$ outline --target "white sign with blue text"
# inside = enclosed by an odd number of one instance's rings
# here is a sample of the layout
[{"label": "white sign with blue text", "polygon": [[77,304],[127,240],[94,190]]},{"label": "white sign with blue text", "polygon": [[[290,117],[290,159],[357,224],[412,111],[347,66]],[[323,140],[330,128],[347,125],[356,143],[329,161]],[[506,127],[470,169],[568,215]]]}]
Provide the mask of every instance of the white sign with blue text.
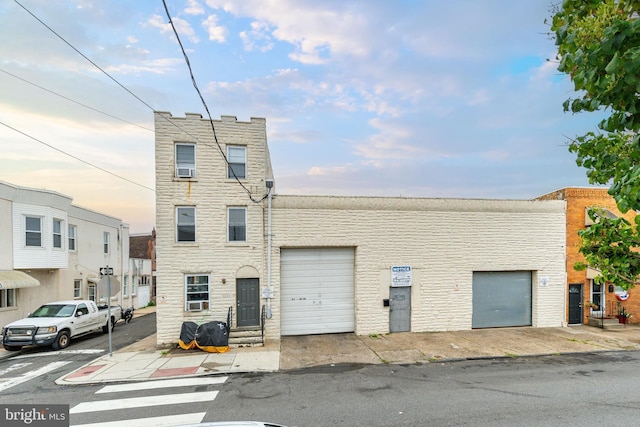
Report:
[{"label": "white sign with blue text", "polygon": [[412,266],[391,266],[391,287],[403,287],[412,286]]}]

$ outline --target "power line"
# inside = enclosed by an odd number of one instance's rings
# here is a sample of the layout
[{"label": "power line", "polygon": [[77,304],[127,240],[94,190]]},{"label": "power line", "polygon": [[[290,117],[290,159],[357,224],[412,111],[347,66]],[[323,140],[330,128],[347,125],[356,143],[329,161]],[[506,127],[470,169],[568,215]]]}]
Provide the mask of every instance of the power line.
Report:
[{"label": "power line", "polygon": [[[143,100],[103,69],[76,48],[32,12],[24,6],[17,0],[13,0],[35,19],[61,40],[75,51],[119,86],[153,112],[157,111],[152,106]],[[191,134],[186,130],[182,128],[176,123],[163,116],[161,117],[172,125],[191,137],[196,141],[201,142],[198,138]]]},{"label": "power line", "polygon": [[61,40],[70,47],[104,74],[115,83],[135,98],[146,106],[153,111],[153,107],[152,107],[130,90],[114,78],[108,73],[98,65],[80,51],[39,18],[28,9],[21,4],[18,0],[14,0],[15,4],[16,3],[34,18],[44,26]]},{"label": "power line", "polygon": [[255,200],[250,190],[246,188],[242,182],[240,181],[232,167],[230,167],[228,160],[217,138],[212,118],[208,107],[198,86],[187,54],[182,43],[178,33],[174,25],[165,0],[163,0],[164,8],[168,19],[180,47],[187,66],[188,68],[192,83],[207,113],[213,134],[214,141],[219,151],[227,166],[228,170],[230,170],[238,184],[246,191],[251,201],[255,203],[259,203],[266,199],[271,190],[269,187],[268,191],[260,200]]},{"label": "power line", "polygon": [[[213,133],[214,139],[218,149],[227,166],[231,171],[239,185],[246,191],[251,201],[258,203],[266,199],[271,189],[259,200],[254,200],[251,193],[238,178],[234,170],[230,166],[225,154],[217,139],[212,117],[199,89],[195,80],[187,55],[177,32],[174,26],[165,1],[163,0],[164,7],[175,35],[178,41],[190,72],[193,84],[207,112]],[[14,2],[61,40],[115,83],[153,112],[157,111],[153,107],[139,97],[84,54],[18,1],[14,0]],[[72,157],[86,164],[132,183],[139,186],[155,191],[155,190],[120,176],[75,156],[69,154],[57,148],[35,138],[4,123],[0,122],[1,124],[10,128],[15,131],[39,142],[49,147]],[[164,119],[183,132],[191,137],[196,141],[206,144],[193,135],[168,118],[161,115]]]},{"label": "power line", "polygon": [[155,192],[155,189],[146,186],[112,172],[99,166],[89,162],[58,148],[39,139],[17,129],[1,121],[0,120],[0,124],[14,131],[35,141],[72,158],[85,164],[92,167],[135,185],[151,191]]},{"label": "power line", "polygon": [[154,132],[154,130],[132,122],[126,120],[115,116],[90,106],[70,98],[27,80],[0,68],[0,72],[2,72],[26,83],[57,96],[81,106],[94,111],[112,118],[123,122],[140,128],[149,131]]},{"label": "power line", "polygon": [[[127,88],[94,62],[81,52],[28,9],[17,0],[13,1],[26,11],[30,15],[54,34],[66,44],[104,74],[110,79],[139,101],[153,112],[156,110]],[[2,123],[4,125],[19,133],[37,141],[51,148],[61,152],[97,169],[118,177],[135,185],[155,191],[155,190],[138,183],[132,181],[126,178],[121,177],[107,170],[95,165],[80,158],[69,154],[53,146],[35,138],[6,124]],[[166,120],[171,124],[190,136],[196,141],[200,142],[198,138],[190,134],[187,130],[183,129],[176,123],[161,115],[162,118]]]}]

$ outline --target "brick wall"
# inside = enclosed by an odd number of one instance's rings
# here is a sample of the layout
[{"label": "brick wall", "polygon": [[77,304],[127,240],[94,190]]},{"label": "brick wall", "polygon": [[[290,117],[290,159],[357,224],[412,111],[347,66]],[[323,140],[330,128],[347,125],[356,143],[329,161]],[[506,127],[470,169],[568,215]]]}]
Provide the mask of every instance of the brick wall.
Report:
[{"label": "brick wall", "polygon": [[[599,207],[604,208],[619,216],[623,216],[633,222],[635,214],[632,210],[623,215],[617,208],[615,200],[608,193],[608,188],[565,188],[540,197],[539,200],[565,200],[567,204],[566,224],[567,232],[567,253],[566,258],[567,284],[578,283],[584,285],[584,304],[591,300],[591,281],[587,277],[587,271],[577,271],[573,268],[576,262],[584,262],[584,257],[578,252],[580,245],[580,239],[578,231],[586,228],[585,222],[586,208]],[[640,323],[640,292],[636,289],[632,289],[629,300],[622,303],[628,311],[635,315],[630,320],[635,323]],[[609,309],[616,307],[616,298],[614,292],[609,292],[608,286],[605,286],[605,301]],[[591,311],[585,307],[583,320],[586,324]]]}]

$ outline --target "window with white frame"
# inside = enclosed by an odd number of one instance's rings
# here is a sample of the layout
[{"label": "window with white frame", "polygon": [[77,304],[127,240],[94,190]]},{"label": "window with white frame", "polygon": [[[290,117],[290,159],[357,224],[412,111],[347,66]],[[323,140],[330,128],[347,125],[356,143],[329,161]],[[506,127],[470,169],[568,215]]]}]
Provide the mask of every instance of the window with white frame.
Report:
[{"label": "window with white frame", "polygon": [[63,220],[53,218],[53,247],[56,248],[62,248],[62,239],[63,237],[62,232],[62,228]]},{"label": "window with white frame", "polygon": [[0,289],[0,308],[8,308],[17,306],[16,301],[16,289]]},{"label": "window with white frame", "polygon": [[103,248],[104,254],[109,254],[110,247],[110,233],[108,232],[104,232],[103,235]]},{"label": "window with white frame", "polygon": [[76,251],[76,237],[77,227],[74,225],[69,225],[68,228],[68,249],[71,251]]},{"label": "window with white frame", "polygon": [[88,286],[88,292],[87,299],[88,299],[95,302],[96,300],[96,285],[92,283],[91,282]]},{"label": "window with white frame", "polygon": [[26,246],[37,247],[42,247],[42,218],[33,216],[25,216],[25,242]]},{"label": "window with white frame", "polygon": [[240,146],[227,146],[228,175],[228,178],[246,179],[246,147]]},{"label": "window with white frame", "polygon": [[122,292],[124,297],[126,297],[128,296],[129,280],[129,276],[124,276],[123,290]]},{"label": "window with white frame", "polygon": [[207,310],[209,306],[210,291],[209,278],[209,274],[193,274],[191,275],[185,275],[185,311],[192,311]]},{"label": "window with white frame", "polygon": [[229,207],[228,210],[228,240],[231,242],[237,242],[246,241],[246,207]]},{"label": "window with white frame", "polygon": [[77,299],[81,298],[81,292],[82,280],[74,280],[74,298]]},{"label": "window with white frame", "polygon": [[196,242],[196,208],[192,206],[183,206],[181,207],[176,207],[176,238],[177,242]]},{"label": "window with white frame", "polygon": [[176,177],[181,178],[194,178],[196,169],[195,156],[195,144],[177,143],[175,146],[175,157]]}]

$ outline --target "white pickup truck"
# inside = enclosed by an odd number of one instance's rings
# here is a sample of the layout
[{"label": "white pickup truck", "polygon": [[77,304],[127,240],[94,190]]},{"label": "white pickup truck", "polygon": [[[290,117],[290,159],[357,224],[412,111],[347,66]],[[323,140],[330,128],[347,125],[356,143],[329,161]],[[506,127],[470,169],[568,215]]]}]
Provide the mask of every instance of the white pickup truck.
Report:
[{"label": "white pickup truck", "polygon": [[97,331],[107,333],[110,323],[112,328],[121,317],[122,308],[118,305],[111,305],[111,322],[108,321],[108,305],[98,305],[92,300],[72,300],[48,303],[40,307],[26,317],[6,325],[2,331],[2,339],[3,347],[9,351],[16,351],[27,345],[47,346],[51,345],[54,350],[66,348],[70,343],[71,338]]}]

